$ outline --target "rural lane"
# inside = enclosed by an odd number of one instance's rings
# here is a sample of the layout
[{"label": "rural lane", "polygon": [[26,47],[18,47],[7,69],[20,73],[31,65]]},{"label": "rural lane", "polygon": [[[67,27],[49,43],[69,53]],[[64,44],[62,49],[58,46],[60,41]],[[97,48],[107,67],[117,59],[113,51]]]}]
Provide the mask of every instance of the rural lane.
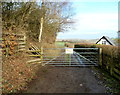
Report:
[{"label": "rural lane", "polygon": [[105,93],[106,91],[104,85],[99,83],[100,82],[95,76],[90,68],[86,67],[57,67],[47,66],[43,66],[45,67],[40,67],[37,74],[37,78],[35,80],[31,81],[29,85],[27,86],[29,87],[25,93]]}]

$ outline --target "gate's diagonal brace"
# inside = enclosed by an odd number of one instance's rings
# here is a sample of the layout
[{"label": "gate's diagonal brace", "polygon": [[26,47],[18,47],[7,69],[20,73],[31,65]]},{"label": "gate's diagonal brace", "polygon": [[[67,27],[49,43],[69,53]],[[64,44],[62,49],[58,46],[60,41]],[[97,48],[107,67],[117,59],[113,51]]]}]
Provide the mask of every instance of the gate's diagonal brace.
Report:
[{"label": "gate's diagonal brace", "polygon": [[74,56],[76,56],[78,62],[79,60],[80,64],[84,64],[83,63],[79,57],[80,56],[76,55],[76,52],[74,52]]},{"label": "gate's diagonal brace", "polygon": [[49,63],[56,59],[57,58],[64,54],[63,52],[61,55],[54,58],[42,65],[44,66],[44,65]]},{"label": "gate's diagonal brace", "polygon": [[91,61],[85,57],[74,51],[77,55],[90,62],[96,65],[96,64]]}]

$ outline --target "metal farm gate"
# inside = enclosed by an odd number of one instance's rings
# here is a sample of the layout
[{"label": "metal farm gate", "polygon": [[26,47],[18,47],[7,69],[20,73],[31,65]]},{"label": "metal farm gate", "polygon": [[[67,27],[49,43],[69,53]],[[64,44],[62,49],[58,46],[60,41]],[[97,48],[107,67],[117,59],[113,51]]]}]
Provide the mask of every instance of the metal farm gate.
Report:
[{"label": "metal farm gate", "polygon": [[42,65],[57,66],[98,66],[98,64],[97,64],[99,61],[99,48],[45,48],[43,49],[42,60]]}]

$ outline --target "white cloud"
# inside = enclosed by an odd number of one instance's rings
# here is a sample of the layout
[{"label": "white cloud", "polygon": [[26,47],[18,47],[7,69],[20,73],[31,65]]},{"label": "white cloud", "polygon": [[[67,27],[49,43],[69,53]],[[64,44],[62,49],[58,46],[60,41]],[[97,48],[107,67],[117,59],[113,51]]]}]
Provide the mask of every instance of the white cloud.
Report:
[{"label": "white cloud", "polygon": [[74,20],[77,22],[71,26],[74,27],[71,31],[70,29],[69,32],[61,33],[60,32],[58,37],[62,38],[66,37],[70,38],[68,37],[74,38],[79,37],[83,38],[81,37],[86,38],[90,38],[90,36],[93,37],[93,35],[96,35],[96,37],[99,36],[97,37],[104,35],[112,37],[115,37],[117,35],[118,25],[118,14],[116,13],[117,14],[113,13],[115,14],[109,13],[98,13],[100,14],[94,13],[88,13],[84,14],[79,14],[74,17]]},{"label": "white cloud", "polygon": [[99,13],[101,14],[93,13],[88,13],[86,14],[81,14],[77,15],[74,17],[76,22],[74,25],[74,26],[76,30],[77,31],[86,32],[91,34],[91,31],[96,32],[96,31],[100,31],[101,29],[101,33],[103,31],[107,31],[105,32],[110,31],[117,31],[118,27],[118,14],[113,13],[115,14],[109,13]]}]

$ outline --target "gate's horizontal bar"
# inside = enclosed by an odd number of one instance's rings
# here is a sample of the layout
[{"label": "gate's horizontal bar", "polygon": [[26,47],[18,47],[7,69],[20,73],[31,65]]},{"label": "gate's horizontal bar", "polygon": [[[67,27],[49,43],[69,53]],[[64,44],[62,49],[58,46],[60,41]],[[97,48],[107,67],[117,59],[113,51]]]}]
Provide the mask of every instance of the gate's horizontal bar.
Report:
[{"label": "gate's horizontal bar", "polygon": [[[52,54],[50,53],[41,54],[43,55],[44,58],[44,56],[47,57],[57,57],[55,56],[47,56],[44,54]],[[60,57],[64,57],[66,55],[70,55],[75,56],[72,54],[65,54],[64,56],[60,56]],[[100,56],[97,54],[93,54],[95,56]],[[87,52],[86,54],[83,56],[87,56]],[[88,56],[92,56],[92,54],[90,55]],[[79,53],[79,54],[83,55],[80,53]],[[58,56],[59,56],[59,55],[58,54]]]},{"label": "gate's horizontal bar", "polygon": [[[71,55],[72,58],[72,56],[76,57],[72,54],[63,54],[62,56],[58,55],[60,57],[66,57],[66,55]],[[48,55],[43,55],[43,57],[58,57],[56,56],[48,56],[50,55],[46,56]]]},{"label": "gate's horizontal bar", "polygon": [[[93,55],[98,55],[98,52],[94,53],[96,52],[91,53],[89,52],[77,52],[80,54],[92,54],[90,55],[95,54]],[[47,54],[51,54],[51,52],[49,53],[43,53],[43,55]],[[70,54],[68,55],[72,55],[74,54]],[[35,52],[34,50],[33,52]],[[65,53],[65,55],[66,55],[66,54]]]},{"label": "gate's horizontal bar", "polygon": [[[51,55],[53,53],[51,52],[49,53],[44,53],[42,54],[43,56],[47,55]],[[60,55],[59,53],[58,57]],[[64,53],[63,51],[62,53]]]},{"label": "gate's horizontal bar", "polygon": [[92,64],[94,63],[82,63],[84,64],[78,63],[71,63],[67,62],[69,63],[49,63],[47,64],[58,65],[69,65],[67,64],[71,65],[70,64],[83,65],[95,65],[97,63]]},{"label": "gate's horizontal bar", "polygon": [[94,54],[98,55],[98,52],[77,52],[80,54]]},{"label": "gate's horizontal bar", "polygon": [[[55,59],[51,62],[58,62],[67,61],[74,61],[72,62],[79,61],[77,59],[73,60],[75,59],[71,59],[71,60],[70,59],[66,60],[68,59],[64,60],[65,59],[61,60],[63,59],[57,60]],[[99,61],[96,59],[88,59],[92,61]],[[43,61],[48,61],[52,59],[50,59],[43,59]],[[89,61],[84,59],[82,59],[80,60],[84,61],[88,62]]]},{"label": "gate's horizontal bar", "polygon": [[[66,58],[60,57],[56,60],[60,61],[59,60],[63,61],[64,60],[70,60],[68,59],[73,60],[76,58],[78,58],[76,57],[68,58],[70,57]],[[43,60],[51,60],[52,58],[47,57],[43,57]],[[99,60],[97,58],[93,58],[89,57],[90,58],[86,57],[87,59],[92,60]],[[83,58],[79,58],[82,59],[83,59]],[[54,58],[54,57],[53,56],[53,58]],[[76,60],[77,60],[78,59],[76,59]],[[84,60],[85,60],[86,59],[84,59]]]},{"label": "gate's horizontal bar", "polygon": [[[77,61],[79,60],[77,59],[69,59],[63,60],[65,59],[61,59],[57,60],[53,60],[53,63],[55,61],[59,62],[60,60],[60,62],[65,61],[74,61],[72,62]],[[98,61],[98,59],[90,59],[88,60],[94,61]],[[44,61],[48,61],[52,59],[50,59],[41,59]],[[87,61],[87,62],[89,61],[81,58],[82,61]]]},{"label": "gate's horizontal bar", "polygon": [[[98,59],[86,58],[90,60],[97,61],[98,61]],[[86,59],[82,59],[80,60],[84,60]],[[89,60],[85,60],[87,61]]]},{"label": "gate's horizontal bar", "polygon": [[90,50],[88,49],[94,50],[98,50],[100,48],[43,48],[43,50],[56,49],[73,49],[76,50],[74,49],[82,50],[80,49],[84,50],[82,49],[86,50]]},{"label": "gate's horizontal bar", "polygon": [[[49,57],[58,57],[56,56],[42,56],[46,58]],[[64,56],[59,56],[59,58],[63,57],[64,59]]]},{"label": "gate's horizontal bar", "polygon": [[[57,61],[50,61],[52,62],[56,62],[56,63],[61,62],[65,62],[68,63],[66,62],[77,63],[74,61],[61,61],[63,60],[59,61],[55,60]],[[90,63],[90,62],[82,60],[83,64],[84,62],[89,63]],[[99,61],[93,60],[91,61],[93,62],[97,62]],[[48,62],[45,60],[41,61],[44,62]],[[76,61],[77,61],[77,60],[76,59]],[[78,60],[78,62],[79,62],[79,61]]]},{"label": "gate's horizontal bar", "polygon": [[[89,57],[98,57],[100,55],[84,55],[82,56]],[[81,53],[81,55],[82,55],[82,54]]]},{"label": "gate's horizontal bar", "polygon": [[[72,64],[80,64],[87,65],[94,64],[98,64],[96,63],[90,63],[86,62],[85,64],[85,62],[81,63],[80,62],[72,63],[67,62],[63,63],[49,63],[47,64],[52,64],[56,65],[54,64],[58,65],[63,64],[63,65]],[[42,62],[44,64],[47,62]]]},{"label": "gate's horizontal bar", "polygon": [[[58,57],[56,56],[42,56],[46,58],[49,57]],[[63,56],[59,56],[59,58],[65,58],[66,56],[64,54]],[[71,54],[71,58],[78,58],[76,56],[72,55]],[[97,57],[95,56],[85,56],[88,57]]]},{"label": "gate's horizontal bar", "polygon": [[84,66],[84,67],[91,66],[99,66],[97,65],[47,65],[50,66],[62,66],[66,67],[64,66],[69,67],[67,66],[73,67]]}]

